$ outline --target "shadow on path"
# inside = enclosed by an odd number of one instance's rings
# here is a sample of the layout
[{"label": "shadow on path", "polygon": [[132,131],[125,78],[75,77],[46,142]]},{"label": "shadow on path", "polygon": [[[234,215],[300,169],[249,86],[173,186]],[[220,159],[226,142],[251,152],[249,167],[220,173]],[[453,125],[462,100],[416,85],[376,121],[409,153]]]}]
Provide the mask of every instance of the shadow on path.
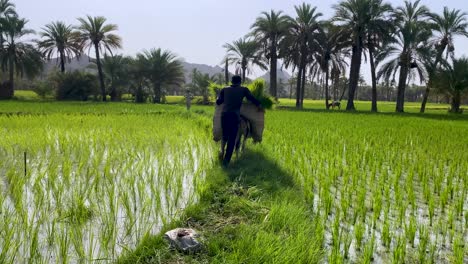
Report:
[{"label": "shadow on path", "polygon": [[238,159],[234,159],[228,167],[224,171],[232,182],[236,181],[244,185],[251,186],[255,186],[269,193],[273,194],[285,188],[294,188],[295,186],[292,176],[286,172],[273,160],[263,154],[263,153],[247,149],[242,153],[241,153]]}]

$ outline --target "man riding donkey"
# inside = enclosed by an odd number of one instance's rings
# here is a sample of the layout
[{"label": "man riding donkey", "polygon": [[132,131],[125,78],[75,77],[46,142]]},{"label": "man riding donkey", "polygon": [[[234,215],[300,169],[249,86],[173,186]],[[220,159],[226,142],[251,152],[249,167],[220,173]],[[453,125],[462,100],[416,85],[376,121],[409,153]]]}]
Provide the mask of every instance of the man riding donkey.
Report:
[{"label": "man riding donkey", "polygon": [[241,77],[237,75],[234,75],[231,80],[232,85],[221,90],[217,99],[216,103],[218,106],[222,106],[221,115],[222,137],[223,142],[227,142],[227,148],[225,152],[223,144],[221,153],[224,153],[223,162],[223,166],[226,167],[230,162],[236,142],[238,134],[239,126],[241,119],[240,111],[244,97],[254,104],[258,109],[258,111],[262,111],[259,101],[253,96],[248,88],[241,86]]}]

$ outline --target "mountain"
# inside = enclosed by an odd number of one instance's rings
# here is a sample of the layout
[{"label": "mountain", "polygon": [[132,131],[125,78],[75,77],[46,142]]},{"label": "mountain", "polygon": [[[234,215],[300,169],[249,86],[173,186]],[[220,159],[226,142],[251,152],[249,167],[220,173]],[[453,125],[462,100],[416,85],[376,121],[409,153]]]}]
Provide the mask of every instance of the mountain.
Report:
[{"label": "mountain", "polygon": [[[211,76],[218,74],[220,74],[224,77],[224,68],[217,66],[211,66],[203,64],[191,63],[181,61],[183,67],[186,83],[189,83],[191,80],[191,74],[194,68],[195,69],[204,74],[208,74]],[[94,59],[86,55],[82,55],[79,57],[75,57],[73,58],[65,64],[65,68],[67,71],[84,70],[96,73],[97,71],[95,67],[89,67],[93,64],[92,61]],[[44,76],[45,76],[54,70],[60,70],[60,65],[59,60],[54,58],[46,62],[44,66]]]},{"label": "mountain", "polygon": [[[278,87],[277,85],[278,91],[278,96],[281,97],[286,97],[289,95],[288,82],[291,78],[291,76],[289,73],[278,68],[277,73],[277,79]],[[259,77],[260,78],[264,79],[268,84],[270,80],[270,72],[266,72],[263,76]]]},{"label": "mountain", "polygon": [[222,78],[224,78],[224,69],[219,66],[211,66],[203,64],[190,63],[183,61],[182,64],[184,69],[184,73],[186,82],[187,83],[191,82],[191,76],[193,69],[197,69],[200,73],[204,74],[208,74],[211,76],[219,74],[221,74]]},{"label": "mountain", "polygon": [[[277,72],[277,77],[278,83],[287,83],[288,81],[291,77],[291,75],[287,72],[280,69],[278,69]],[[258,78],[261,78],[268,82],[270,81],[270,72],[266,72],[265,74]]]},{"label": "mountain", "polygon": [[[92,61],[94,59],[86,55],[82,55],[79,57],[75,57],[70,60],[71,61],[66,61],[65,68],[67,71],[84,70],[91,72],[97,72],[97,70],[89,67],[89,66],[93,64]],[[60,71],[60,63],[59,59],[55,58],[54,59],[48,60],[44,65],[44,72],[47,76],[51,71],[55,70]]]}]

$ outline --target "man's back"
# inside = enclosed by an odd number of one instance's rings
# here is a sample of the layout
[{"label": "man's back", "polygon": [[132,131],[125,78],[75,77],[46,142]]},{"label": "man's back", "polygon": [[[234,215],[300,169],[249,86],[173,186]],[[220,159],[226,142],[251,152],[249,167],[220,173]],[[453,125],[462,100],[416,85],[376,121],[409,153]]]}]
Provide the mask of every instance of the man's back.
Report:
[{"label": "man's back", "polygon": [[253,103],[259,107],[259,101],[254,98],[248,89],[239,85],[232,85],[234,86],[227,87],[222,90],[217,100],[218,105],[224,104],[223,108],[223,112],[230,112],[239,113],[242,103],[244,96]]}]

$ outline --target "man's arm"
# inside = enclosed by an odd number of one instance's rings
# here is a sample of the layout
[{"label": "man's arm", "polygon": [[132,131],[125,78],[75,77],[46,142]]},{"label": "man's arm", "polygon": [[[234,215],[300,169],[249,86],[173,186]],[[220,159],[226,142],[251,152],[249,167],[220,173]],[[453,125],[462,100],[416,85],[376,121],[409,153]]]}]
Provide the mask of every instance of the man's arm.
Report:
[{"label": "man's arm", "polygon": [[219,105],[223,104],[224,102],[224,88],[223,88],[220,93],[216,101],[216,104]]},{"label": "man's arm", "polygon": [[244,88],[245,90],[244,94],[246,98],[258,107],[260,107],[260,101],[259,101],[253,96],[248,88]]}]

